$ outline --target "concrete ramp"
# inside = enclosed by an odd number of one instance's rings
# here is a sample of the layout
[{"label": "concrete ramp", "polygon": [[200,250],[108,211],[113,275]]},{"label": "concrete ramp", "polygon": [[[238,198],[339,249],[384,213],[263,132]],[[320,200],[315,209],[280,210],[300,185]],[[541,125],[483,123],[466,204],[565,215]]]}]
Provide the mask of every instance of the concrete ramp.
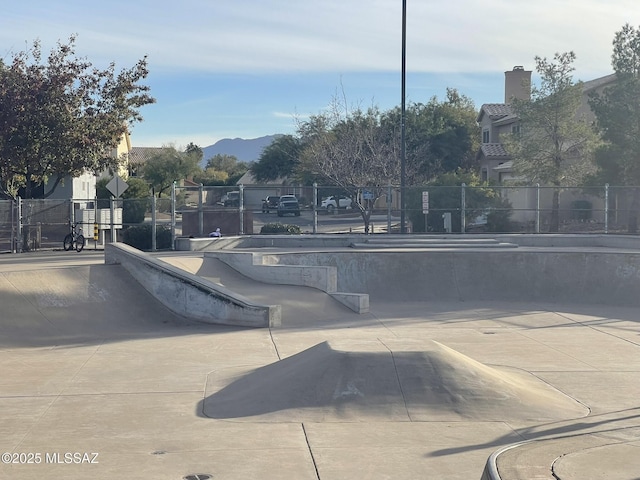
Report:
[{"label": "concrete ramp", "polygon": [[426,341],[420,344],[400,343],[393,350],[383,343],[351,344],[349,349],[339,349],[331,343],[325,342],[267,366],[247,371],[221,370],[208,375],[207,392],[215,392],[204,399],[203,411],[206,416],[219,419],[283,422],[392,421],[452,421],[465,420],[502,421],[526,420],[549,421],[581,417],[588,414],[587,408],[527,372],[484,365],[438,342]]},{"label": "concrete ramp", "polygon": [[[303,286],[269,284],[254,280],[243,275],[222,261],[214,257],[162,256],[163,261],[210,281],[250,299],[257,303],[275,303],[281,306],[281,324],[286,327],[323,324],[354,317],[354,312],[325,293],[317,289]],[[362,320],[362,316],[357,317]]]},{"label": "concrete ramp", "polygon": [[0,347],[68,345],[92,343],[142,336],[166,335],[167,330],[175,330],[176,325],[184,325],[186,321],[165,308],[121,267],[116,265],[89,265],[67,268],[55,268],[40,270],[0,272],[0,300],[4,312],[0,326]]}]

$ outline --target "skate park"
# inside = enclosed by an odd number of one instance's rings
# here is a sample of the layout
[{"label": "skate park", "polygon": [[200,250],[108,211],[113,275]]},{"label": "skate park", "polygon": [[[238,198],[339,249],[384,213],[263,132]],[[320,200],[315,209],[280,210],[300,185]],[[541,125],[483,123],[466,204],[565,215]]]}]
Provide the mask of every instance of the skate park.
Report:
[{"label": "skate park", "polygon": [[[42,453],[41,463],[2,463],[2,478],[124,478],[137,475],[152,478],[294,478],[299,479],[380,478],[639,479],[640,411],[638,308],[640,301],[640,244],[634,237],[592,236],[470,238],[370,238],[355,236],[185,239],[179,250],[149,255],[119,244],[107,245],[105,252],[0,256],[0,293],[5,313],[0,337],[2,453]],[[45,453],[98,453],[98,463],[45,463]]]}]

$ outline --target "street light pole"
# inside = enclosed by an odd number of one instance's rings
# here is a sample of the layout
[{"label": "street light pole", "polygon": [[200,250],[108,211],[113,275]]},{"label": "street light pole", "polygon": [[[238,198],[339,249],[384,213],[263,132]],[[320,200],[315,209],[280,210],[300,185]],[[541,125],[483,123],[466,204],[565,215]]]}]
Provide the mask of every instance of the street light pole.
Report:
[{"label": "street light pole", "polygon": [[406,234],[405,212],[406,208],[405,196],[406,178],[406,151],[405,132],[406,110],[405,100],[406,96],[406,62],[406,0],[402,0],[402,32],[401,89],[401,178],[400,185],[401,207],[401,233]]}]

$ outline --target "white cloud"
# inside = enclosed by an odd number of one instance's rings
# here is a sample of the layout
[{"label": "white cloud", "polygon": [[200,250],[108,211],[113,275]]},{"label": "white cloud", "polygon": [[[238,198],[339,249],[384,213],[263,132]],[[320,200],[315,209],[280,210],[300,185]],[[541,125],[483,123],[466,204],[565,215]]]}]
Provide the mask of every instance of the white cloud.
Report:
[{"label": "white cloud", "polygon": [[[184,0],[176,3],[165,0],[111,0],[107,6],[84,0],[49,1],[31,0],[4,4],[0,32],[0,58],[8,59],[11,51],[23,51],[37,38],[41,39],[45,55],[57,42],[77,33],[77,53],[101,67],[114,60],[118,69],[130,67],[148,53],[151,74],[147,80],[159,102],[142,110],[145,121],[133,129],[135,145],[187,144],[192,141],[207,146],[222,138],[242,136],[248,138],[294,130],[295,117],[321,111],[343,82],[349,101],[382,103],[389,106],[398,105],[401,44],[401,0],[392,0]],[[513,0],[407,0],[407,44],[408,94],[411,101],[426,101],[433,95],[443,98],[446,86],[453,86],[480,103],[502,100],[502,73],[517,64],[533,70],[535,55],[553,57],[554,53],[572,50],[577,54],[575,79],[589,80],[609,73],[613,35],[626,23],[640,26],[640,14],[636,0],[539,0],[535,3]]]},{"label": "white cloud", "polygon": [[[24,41],[39,37],[50,44],[75,32],[79,33],[78,48],[92,59],[96,56],[130,64],[147,53],[157,68],[176,68],[226,72],[235,71],[391,71],[399,69],[401,38],[401,2],[394,0],[326,0],[322,2],[273,0],[185,0],[181,2],[127,2],[113,0],[108,8],[91,9],[86,2],[66,2],[67,9],[40,1],[40,8],[18,1],[4,7],[6,23],[0,34],[2,44],[22,50]],[[449,2],[425,0],[407,2],[407,66],[411,71],[434,72],[476,72],[502,70],[516,64],[533,64],[533,55],[550,56],[557,51],[573,50],[577,53],[579,70],[603,71],[609,69],[612,35],[626,22],[640,21],[639,15],[631,19],[629,12],[638,12],[635,0],[600,1],[541,0],[534,2],[456,0]]]}]

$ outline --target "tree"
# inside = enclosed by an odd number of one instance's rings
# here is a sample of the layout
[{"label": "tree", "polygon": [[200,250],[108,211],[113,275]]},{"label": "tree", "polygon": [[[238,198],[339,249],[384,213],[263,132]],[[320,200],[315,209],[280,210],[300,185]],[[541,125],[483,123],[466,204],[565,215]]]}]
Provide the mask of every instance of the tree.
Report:
[{"label": "tree", "polygon": [[[477,113],[472,100],[459,94],[457,90],[448,88],[446,100],[441,102],[434,95],[427,104],[417,103],[410,104],[406,111],[405,131],[406,141],[406,163],[411,166],[415,177],[409,179],[408,183],[419,183],[424,180],[430,180],[445,172],[455,172],[458,168],[468,169],[472,167],[479,146],[480,132],[476,121]],[[396,108],[384,114],[382,122],[395,135],[399,135],[400,117],[400,110]]]},{"label": "tree", "polygon": [[155,194],[160,198],[163,192],[170,188],[174,182],[182,180],[201,171],[199,164],[201,157],[197,150],[181,152],[177,151],[175,147],[170,146],[163,147],[159,153],[155,154],[148,159],[142,169],[142,176],[152,187]]},{"label": "tree", "polygon": [[74,49],[75,37],[71,36],[67,44],[59,43],[43,63],[40,42],[36,40],[30,50],[15,54],[8,65],[0,59],[0,190],[14,198],[19,188],[24,188],[26,197],[31,198],[46,181],[51,185],[50,190],[41,194],[47,198],[65,176],[77,176],[85,171],[98,172],[108,167],[115,168],[118,160],[110,155],[132,123],[142,120],[138,108],[155,101],[148,93],[150,88],[139,83],[148,76],[146,56],[133,67],[116,73],[114,64],[103,70],[94,67],[87,60],[76,57]]},{"label": "tree", "polygon": [[239,162],[237,158],[233,155],[221,154],[217,154],[207,160],[205,171],[209,171],[209,175],[218,178],[224,178],[226,173],[226,179],[225,183],[228,185],[233,185],[248,171],[249,165],[245,162]]},{"label": "tree", "polygon": [[370,218],[375,200],[385,194],[389,185],[398,183],[400,166],[398,144],[395,135],[390,137],[381,124],[381,114],[376,106],[364,111],[359,108],[351,112],[338,103],[334,101],[330,111],[310,118],[307,122],[301,124],[298,130],[304,145],[299,170],[322,177],[340,188],[354,200],[354,205],[360,212],[364,222],[365,232],[369,231]]},{"label": "tree", "polygon": [[581,105],[583,88],[581,82],[574,83],[572,79],[573,65],[576,54],[569,52],[555,55],[553,61],[549,61],[545,58],[535,57],[536,68],[541,78],[540,87],[531,87],[531,100],[514,100],[511,107],[520,120],[520,132],[513,135],[504,142],[513,159],[513,167],[516,174],[531,182],[554,186],[550,224],[550,231],[557,232],[559,228],[559,186],[575,185],[583,181],[594,169],[592,154],[597,144],[598,137],[586,119],[578,116],[578,111]]},{"label": "tree", "polygon": [[[497,191],[481,181],[477,173],[459,169],[454,172],[446,172],[431,180],[420,189],[411,189],[407,194],[407,203],[414,232],[435,231],[444,232],[442,213],[451,212],[452,232],[461,232],[461,188],[465,184],[465,224],[468,225],[470,220],[482,214],[487,214],[487,231],[498,232],[507,232],[511,227],[509,218],[512,213],[511,206],[507,200],[500,197]],[[422,212],[422,191],[429,191],[429,212],[426,217]]]},{"label": "tree", "polygon": [[270,181],[293,176],[300,161],[300,155],[303,149],[303,145],[300,139],[290,135],[284,135],[276,137],[271,144],[264,148],[257,162],[252,165],[250,170],[255,179],[260,182]]},{"label": "tree", "polygon": [[638,211],[640,207],[640,171],[640,31],[627,24],[614,36],[612,62],[616,77],[616,82],[604,90],[602,94],[595,94],[591,96],[589,103],[596,116],[597,123],[605,143],[596,151],[596,162],[599,170],[597,176],[600,181],[625,186],[635,186],[631,190],[630,206],[627,226],[629,233],[638,233]]}]

